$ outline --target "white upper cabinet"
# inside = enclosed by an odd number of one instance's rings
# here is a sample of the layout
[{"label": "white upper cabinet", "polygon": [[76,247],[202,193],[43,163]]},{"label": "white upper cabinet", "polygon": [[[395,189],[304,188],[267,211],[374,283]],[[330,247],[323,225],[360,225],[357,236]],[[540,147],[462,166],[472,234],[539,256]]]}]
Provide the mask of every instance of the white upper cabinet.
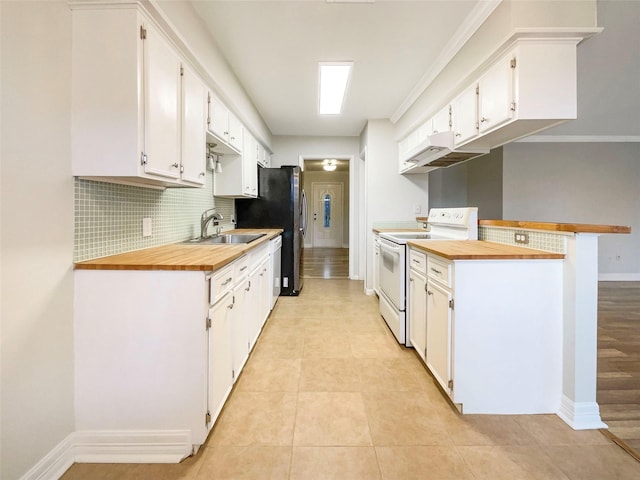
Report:
[{"label": "white upper cabinet", "polygon": [[[222,172],[216,172],[214,175],[214,196],[237,198],[248,197],[257,197],[257,142],[248,130],[244,130],[243,135],[243,154],[231,153],[224,153],[221,158]],[[220,147],[216,147],[217,152]]]},{"label": "white upper cabinet", "polygon": [[457,97],[452,101],[452,126],[454,133],[455,144],[458,145],[478,135],[478,84],[473,84],[465,90]]},{"label": "white upper cabinet", "polygon": [[442,109],[432,118],[431,123],[432,126],[430,134],[435,134],[450,131],[451,129],[451,111],[452,109],[450,105],[448,105]]},{"label": "white upper cabinet", "polygon": [[215,94],[209,92],[208,99],[208,116],[207,120],[208,130],[218,141],[219,151],[226,153],[241,153],[243,146],[243,125],[237,118]]},{"label": "white upper cabinet", "polygon": [[[149,186],[201,186],[203,178],[194,181],[204,170],[204,121],[194,124],[190,118],[182,118],[185,111],[183,103],[191,101],[191,92],[184,98],[181,71],[185,63],[178,52],[155,23],[134,6],[110,9],[76,8],[72,8],[72,175],[102,181]],[[204,97],[200,97],[200,104],[204,103]]]},{"label": "white upper cabinet", "polygon": [[206,138],[204,125],[206,117],[206,90],[204,85],[190,68],[183,66],[182,85],[182,136],[181,177],[183,181],[199,185],[205,185],[206,169]]},{"label": "white upper cabinet", "polygon": [[487,72],[478,80],[479,92],[478,101],[479,133],[484,133],[511,120],[515,110],[515,102],[513,88],[513,73],[515,68],[516,62],[515,56],[510,53],[499,60],[487,70]]}]

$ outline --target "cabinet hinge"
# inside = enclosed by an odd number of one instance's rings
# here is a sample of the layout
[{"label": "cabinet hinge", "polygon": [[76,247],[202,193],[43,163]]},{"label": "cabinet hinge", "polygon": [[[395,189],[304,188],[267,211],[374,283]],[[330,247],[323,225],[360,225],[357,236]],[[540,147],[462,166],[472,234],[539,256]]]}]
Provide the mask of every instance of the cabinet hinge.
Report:
[{"label": "cabinet hinge", "polygon": [[206,320],[206,330],[209,330],[211,328],[212,324],[211,318],[209,317],[207,317]]},{"label": "cabinet hinge", "polygon": [[140,38],[143,40],[147,38],[147,30],[142,26],[140,26]]},{"label": "cabinet hinge", "polygon": [[207,107],[208,105],[207,112],[207,126],[209,126],[211,121],[210,115],[210,111],[211,97],[210,93],[208,93],[207,98]]},{"label": "cabinet hinge", "polygon": [[143,165],[143,166],[147,164],[147,155],[143,152],[141,152],[141,165]]},{"label": "cabinet hinge", "polygon": [[510,68],[515,69],[516,67],[516,59],[515,57],[511,59],[510,64]]},{"label": "cabinet hinge", "polygon": [[207,411],[205,415],[205,423],[208,424],[211,422],[211,415],[209,411]]},{"label": "cabinet hinge", "polygon": [[452,107],[453,106],[449,105],[448,114],[449,118],[448,125],[450,128],[453,126],[452,117]]},{"label": "cabinet hinge", "polygon": [[181,64],[180,69],[180,76],[184,76],[184,68]]},{"label": "cabinet hinge", "polygon": [[454,309],[454,299],[450,299],[452,300],[449,300],[449,307],[450,309]]},{"label": "cabinet hinge", "polygon": [[477,83],[476,88],[476,95],[479,95],[479,86]]},{"label": "cabinet hinge", "polygon": [[448,387],[449,389],[453,389],[453,381],[452,379],[448,381]]},{"label": "cabinet hinge", "polygon": [[426,284],[425,283],[424,288],[425,292],[428,292],[428,285]]},{"label": "cabinet hinge", "polygon": [[182,165],[180,165],[180,172],[181,174],[184,173],[184,166]]},{"label": "cabinet hinge", "polygon": [[511,102],[510,109],[511,111],[515,111],[516,109],[516,102],[514,101],[515,102]]},{"label": "cabinet hinge", "polygon": [[236,377],[235,376],[235,370],[232,369],[232,378],[234,381]]}]

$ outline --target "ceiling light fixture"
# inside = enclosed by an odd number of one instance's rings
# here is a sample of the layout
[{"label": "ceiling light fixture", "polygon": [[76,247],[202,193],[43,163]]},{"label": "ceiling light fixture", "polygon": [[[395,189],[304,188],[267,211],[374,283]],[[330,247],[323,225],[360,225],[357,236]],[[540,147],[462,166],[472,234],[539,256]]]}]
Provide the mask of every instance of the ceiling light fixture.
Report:
[{"label": "ceiling light fixture", "polygon": [[319,113],[322,115],[337,115],[341,113],[344,100],[353,62],[319,62]]},{"label": "ceiling light fixture", "polygon": [[337,161],[334,159],[325,159],[323,162],[323,169],[326,171],[332,171],[336,170],[337,166]]}]

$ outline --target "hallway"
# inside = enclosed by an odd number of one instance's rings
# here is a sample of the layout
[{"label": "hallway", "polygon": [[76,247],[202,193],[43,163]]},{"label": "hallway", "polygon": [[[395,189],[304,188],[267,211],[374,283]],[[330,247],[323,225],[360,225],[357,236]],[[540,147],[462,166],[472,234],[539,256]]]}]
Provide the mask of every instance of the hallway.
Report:
[{"label": "hallway", "polygon": [[146,479],[160,480],[249,479],[435,479],[534,479],[543,480],[640,479],[640,464],[597,431],[574,431],[554,415],[520,415],[516,416],[460,415],[446,401],[412,350],[399,346],[379,315],[377,298],[364,295],[362,281],[307,279],[300,297],[281,297],[206,444],[197,455],[177,465],[74,465],[63,478],[67,480]]}]

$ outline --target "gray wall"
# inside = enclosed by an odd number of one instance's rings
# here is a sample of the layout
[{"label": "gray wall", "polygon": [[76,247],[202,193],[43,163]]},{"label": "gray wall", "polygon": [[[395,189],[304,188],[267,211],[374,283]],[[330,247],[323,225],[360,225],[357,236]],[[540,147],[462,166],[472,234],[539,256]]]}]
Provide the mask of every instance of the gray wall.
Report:
[{"label": "gray wall", "polygon": [[640,280],[640,180],[640,143],[517,143],[504,146],[503,213],[505,219],[623,225],[630,225],[633,232],[629,235],[602,235],[599,239],[599,271],[602,279]]},{"label": "gray wall", "polygon": [[502,182],[503,152],[501,147],[493,150],[488,154],[448,168],[443,168],[429,172],[429,208],[438,207],[449,207],[478,206],[478,216],[482,219],[501,219],[503,206],[502,189]]},{"label": "gray wall", "polygon": [[1,322],[0,326],[1,376],[1,436],[0,477],[7,480],[16,480],[74,430],[73,374],[73,181],[70,158],[71,14],[66,2],[17,2],[1,1],[1,126]]}]

